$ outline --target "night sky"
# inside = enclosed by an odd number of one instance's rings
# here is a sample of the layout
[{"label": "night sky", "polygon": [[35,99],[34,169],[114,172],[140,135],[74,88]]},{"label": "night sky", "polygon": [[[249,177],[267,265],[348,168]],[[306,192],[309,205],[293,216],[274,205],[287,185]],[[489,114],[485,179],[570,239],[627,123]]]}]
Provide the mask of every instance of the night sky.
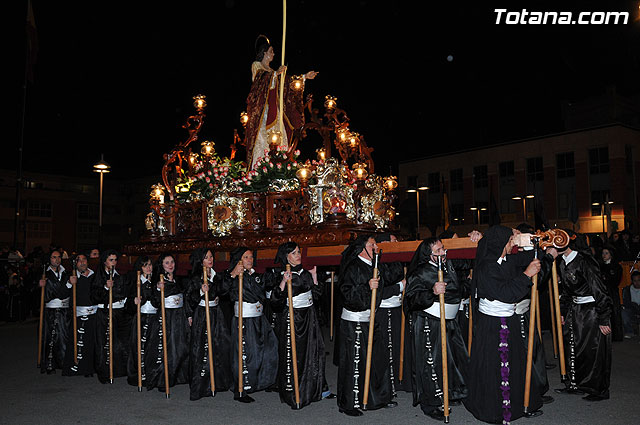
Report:
[{"label": "night sky", "polygon": [[[318,78],[307,83],[306,92],[315,94],[317,107],[327,93],[337,97],[339,106],[349,114],[352,129],[364,135],[373,152],[378,174],[397,173],[397,161],[563,131],[561,104],[565,101],[577,102],[603,93],[612,84],[623,97],[640,95],[640,27],[637,1],[524,2],[486,1],[464,4],[460,2],[288,1],[286,60],[291,74],[318,71]],[[282,28],[282,2],[276,1],[225,0],[200,2],[152,2],[122,1],[58,2],[32,0],[39,46],[34,82],[28,84],[24,133],[24,170],[91,176],[91,167],[103,153],[113,169],[110,179],[160,174],[163,154],[188,135],[181,127],[193,110],[192,97],[197,94],[207,95],[207,116],[200,138],[215,141],[217,150],[226,156],[250,86],[250,66],[254,56],[254,42],[258,34],[267,34],[277,50],[272,67],[279,66]],[[631,11],[628,25],[496,25],[495,7],[516,11]],[[20,129],[25,50],[24,19],[27,2],[23,0],[21,10],[16,10],[11,90],[13,123],[0,167],[15,170]],[[302,146],[303,157],[311,157],[316,146],[306,149]]]}]

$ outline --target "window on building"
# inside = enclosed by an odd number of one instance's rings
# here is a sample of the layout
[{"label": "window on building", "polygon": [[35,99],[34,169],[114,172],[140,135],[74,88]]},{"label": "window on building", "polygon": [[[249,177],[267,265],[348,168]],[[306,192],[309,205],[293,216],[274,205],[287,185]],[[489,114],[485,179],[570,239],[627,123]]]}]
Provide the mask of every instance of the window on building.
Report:
[{"label": "window on building", "polygon": [[417,186],[418,176],[412,175],[414,176],[408,176],[407,179],[407,187],[410,188],[416,188]]},{"label": "window on building", "polygon": [[85,220],[97,220],[99,217],[99,205],[95,204],[90,204],[82,203],[78,205],[78,219]]},{"label": "window on building", "polygon": [[52,204],[49,202],[29,201],[27,207],[27,217],[43,217],[48,218],[52,217]]},{"label": "window on building", "polygon": [[526,168],[527,182],[532,182],[543,181],[544,179],[543,164],[542,157],[536,157],[532,158],[528,158],[526,162]]},{"label": "window on building", "polygon": [[609,164],[608,147],[600,147],[600,148],[589,149],[589,164],[590,174],[600,174],[609,173]]},{"label": "window on building", "polygon": [[450,171],[450,190],[451,192],[458,191],[462,191],[463,189],[463,169],[459,168],[461,169],[455,169]]},{"label": "window on building", "polygon": [[78,239],[84,241],[94,241],[98,239],[98,235],[99,231],[98,225],[94,224],[86,223],[78,223]]},{"label": "window on building", "polygon": [[474,188],[484,188],[488,187],[488,168],[485,164],[481,166],[475,166],[473,169]]},{"label": "window on building", "polygon": [[43,222],[27,222],[26,225],[27,238],[32,239],[51,239],[51,223]]},{"label": "window on building", "polygon": [[435,172],[433,173],[429,173],[428,176],[428,180],[429,192],[432,193],[439,193],[440,191],[440,174],[439,172]]},{"label": "window on building", "polygon": [[604,204],[610,200],[610,195],[609,190],[595,190],[591,192],[591,202],[592,216],[598,216],[602,215],[602,208],[603,204]]},{"label": "window on building", "polygon": [[510,213],[514,212],[514,207],[512,199],[515,193],[515,180],[514,161],[505,161],[498,164],[499,181],[500,211],[503,213]]},{"label": "window on building", "polygon": [[511,182],[515,182],[514,161],[499,162],[499,175],[500,179],[506,183]]},{"label": "window on building", "polygon": [[575,177],[575,171],[574,152],[567,152],[565,153],[561,153],[556,155],[556,165],[557,177],[558,179],[570,177]]}]

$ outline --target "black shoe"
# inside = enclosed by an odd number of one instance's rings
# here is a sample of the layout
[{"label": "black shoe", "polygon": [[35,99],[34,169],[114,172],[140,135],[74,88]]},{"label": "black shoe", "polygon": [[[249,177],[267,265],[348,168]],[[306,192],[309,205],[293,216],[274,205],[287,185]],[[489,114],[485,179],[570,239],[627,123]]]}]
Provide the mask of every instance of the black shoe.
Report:
[{"label": "black shoe", "polygon": [[593,402],[599,401],[606,400],[610,397],[606,396],[602,396],[590,394],[582,398],[587,401],[595,401]]},{"label": "black shoe", "polygon": [[323,397],[323,399],[334,399],[338,396],[334,393],[329,393],[329,394]]},{"label": "black shoe", "polygon": [[242,403],[250,403],[255,401],[253,398],[247,395],[243,395],[242,397],[236,396],[234,396],[234,400],[238,401]]},{"label": "black shoe", "polygon": [[428,412],[425,412],[425,415],[429,416],[431,418],[440,421],[444,420],[445,416],[443,410],[439,408],[436,408]]},{"label": "black shoe", "polygon": [[89,377],[87,378],[93,377],[93,374],[91,373],[89,374],[85,374],[84,377]]},{"label": "black shoe", "polygon": [[554,389],[554,393],[555,392],[558,394],[567,394],[582,395],[586,394],[584,392],[578,389],[566,388],[560,388]]},{"label": "black shoe", "polygon": [[525,413],[524,416],[526,418],[532,418],[541,416],[543,413],[543,411],[541,410],[535,410],[537,411]]},{"label": "black shoe", "polygon": [[554,398],[550,396],[544,395],[543,394],[542,399],[543,404],[549,404],[553,402],[554,400]]},{"label": "black shoe", "polygon": [[396,401],[392,401],[390,402],[383,407],[388,408],[393,408],[399,405],[398,404]]},{"label": "black shoe", "polygon": [[556,364],[546,364],[545,367],[548,370],[554,369],[556,366]]},{"label": "black shoe", "polygon": [[357,409],[339,409],[339,413],[343,413],[348,416],[358,417],[363,415],[363,413],[361,410]]},{"label": "black shoe", "polygon": [[50,369],[52,370],[47,370],[46,373],[47,375],[51,375],[56,373],[55,369]]}]

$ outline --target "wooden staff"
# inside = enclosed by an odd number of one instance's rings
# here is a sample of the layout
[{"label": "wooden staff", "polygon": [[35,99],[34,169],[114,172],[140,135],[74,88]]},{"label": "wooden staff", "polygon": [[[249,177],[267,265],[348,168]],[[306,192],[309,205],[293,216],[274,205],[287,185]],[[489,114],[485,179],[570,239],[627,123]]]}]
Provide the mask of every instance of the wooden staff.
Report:
[{"label": "wooden staff", "polygon": [[[205,303],[205,307],[206,325],[207,337],[208,351],[209,365],[210,381],[212,396],[215,396],[215,388],[214,367],[214,363],[212,343],[211,328],[209,305],[209,296],[208,291],[204,291]],[[203,284],[208,284],[207,266],[203,266]]]},{"label": "wooden staff", "polygon": [[142,301],[141,294],[141,272],[137,270],[137,279],[136,288],[138,301],[137,306],[137,318],[136,316],[137,324],[136,322],[137,330],[137,358],[138,380],[138,391],[141,392],[142,390],[142,358],[141,353],[142,349],[141,344],[141,305]]},{"label": "wooden staff", "polygon": [[166,394],[166,399],[170,398],[170,394],[168,368],[167,342],[166,327],[165,297],[164,282],[164,276],[162,273],[160,276],[161,289],[161,306],[162,328],[163,359],[164,367],[165,395]]},{"label": "wooden staff", "polygon": [[39,320],[38,343],[38,354],[37,367],[40,367],[41,363],[42,353],[43,326],[44,311],[45,301],[46,271],[47,265],[45,264],[42,275],[41,280],[45,280],[45,286],[41,286],[41,296],[40,305]]},{"label": "wooden staff", "polygon": [[[473,332],[473,317],[472,310],[473,312],[472,301],[473,299],[475,294],[470,294],[469,299],[468,312],[469,316],[468,325],[468,352],[469,356],[471,355],[471,351]],[[470,269],[470,277],[472,280],[473,273],[473,269]]]},{"label": "wooden staff", "polygon": [[109,377],[111,385],[114,379],[113,372],[113,316],[112,312],[113,306],[113,273],[114,271],[112,266],[109,272],[109,278],[112,283],[110,287],[108,292],[109,304],[109,317],[108,315],[109,322],[108,326],[109,342],[109,347],[108,345],[109,353]]},{"label": "wooden staff", "polygon": [[555,309],[557,334],[558,348],[561,376],[561,381],[565,382],[567,378],[566,372],[565,359],[564,345],[562,329],[561,314],[559,299],[559,292],[556,262],[554,261],[552,265],[553,293]]},{"label": "wooden staff", "polygon": [[242,344],[243,340],[243,281],[244,267],[241,260],[238,264],[242,266],[242,270],[238,277],[239,281],[238,292],[238,386],[239,398],[243,398],[243,392],[244,388],[243,381],[243,348]]},{"label": "wooden staff", "polygon": [[[449,424],[449,399],[448,376],[448,363],[447,348],[446,329],[445,298],[444,293],[439,294],[440,319],[441,341],[442,373],[443,399],[444,422]],[[442,256],[438,256],[438,282],[444,282],[444,276],[442,264]]]},{"label": "wooden staff", "polygon": [[[292,298],[292,281],[290,277],[287,280],[288,304],[290,328],[291,348],[293,369],[294,385],[294,389],[296,404],[296,409],[300,409],[300,405],[299,384],[298,379],[297,356],[296,345],[294,311]],[[286,264],[286,270],[289,275],[291,271],[290,264]]]},{"label": "wooden staff", "polygon": [[[532,277],[533,286],[532,284],[531,293],[530,316],[529,321],[528,344],[525,383],[525,389],[523,405],[525,414],[529,413],[530,392],[531,386],[532,367],[533,357],[533,346],[536,322],[537,300],[538,300],[537,293],[538,276],[537,274]],[[538,259],[538,239],[534,239],[534,259]]]},{"label": "wooden staff", "polygon": [[334,335],[334,271],[332,271],[331,274],[331,279],[330,300],[330,341],[333,341]]},{"label": "wooden staff", "polygon": [[[76,309],[77,305],[76,290],[76,284],[72,282],[72,308],[73,316],[72,314],[73,322],[73,332],[74,336],[73,340],[74,346],[74,362],[77,366],[78,362],[78,355],[77,328],[77,324]],[[77,278],[76,262],[74,260],[72,269],[73,275]]]},{"label": "wooden staff", "polygon": [[[363,409],[365,409],[368,402],[370,378],[372,355],[372,351],[375,321],[375,312],[377,296],[377,287],[372,290],[370,305],[370,314],[368,338],[367,352],[366,363],[364,388]],[[375,261],[373,271],[373,279],[378,279],[378,264],[379,258],[383,250],[379,250],[378,254],[375,255]]]},{"label": "wooden staff", "polygon": [[538,331],[538,335],[540,339],[541,344],[542,342],[542,336],[540,312],[540,305],[539,294],[540,293],[536,292],[536,326]]},{"label": "wooden staff", "polygon": [[[404,351],[405,329],[405,320],[406,320],[404,311],[403,306],[404,296],[406,288],[406,282],[401,295],[401,318],[400,341],[400,345],[399,374],[398,378],[401,382],[403,381],[404,363]],[[407,271],[407,267],[404,267],[404,275],[406,280]]]},{"label": "wooden staff", "polygon": [[554,359],[558,359],[558,347],[557,332],[555,324],[555,314],[556,316],[555,308],[553,300],[553,291],[552,280],[549,280],[548,283],[549,301],[551,320],[552,337],[553,341]]}]

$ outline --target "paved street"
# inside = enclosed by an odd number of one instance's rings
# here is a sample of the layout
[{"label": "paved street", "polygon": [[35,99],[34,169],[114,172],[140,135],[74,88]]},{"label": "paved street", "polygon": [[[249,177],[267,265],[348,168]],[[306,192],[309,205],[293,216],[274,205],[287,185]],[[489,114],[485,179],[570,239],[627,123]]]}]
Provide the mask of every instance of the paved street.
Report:
[{"label": "paved street", "polygon": [[[164,394],[157,391],[137,393],[137,388],[128,385],[125,378],[120,378],[112,385],[100,385],[96,378],[64,377],[59,372],[55,375],[41,375],[36,367],[37,319],[18,324],[0,323],[0,392],[2,399],[0,406],[0,424],[177,424],[241,424],[251,423],[280,424],[362,424],[369,423],[400,424],[437,423],[424,415],[418,407],[411,407],[411,394],[401,393],[398,399],[399,407],[364,413],[363,417],[351,418],[339,413],[335,400],[323,400],[296,412],[280,402],[277,393],[259,393],[253,395],[257,402],[247,405],[234,402],[231,392],[221,393],[215,397],[193,402],[189,400],[188,386],[184,385],[172,388],[171,399],[165,399]],[[584,401],[578,396],[551,394],[557,399],[553,404],[543,406],[544,414],[538,418],[517,420],[518,424],[640,424],[640,343],[636,338],[614,344],[611,400],[593,403]],[[470,424],[478,422],[461,406],[453,409],[451,416],[451,424]],[[327,380],[334,391],[337,371],[328,357],[327,365]],[[559,375],[556,368],[549,373],[552,388],[559,386]],[[549,336],[545,334],[548,358],[551,352]],[[327,339],[327,351],[332,352],[332,344]]]}]

